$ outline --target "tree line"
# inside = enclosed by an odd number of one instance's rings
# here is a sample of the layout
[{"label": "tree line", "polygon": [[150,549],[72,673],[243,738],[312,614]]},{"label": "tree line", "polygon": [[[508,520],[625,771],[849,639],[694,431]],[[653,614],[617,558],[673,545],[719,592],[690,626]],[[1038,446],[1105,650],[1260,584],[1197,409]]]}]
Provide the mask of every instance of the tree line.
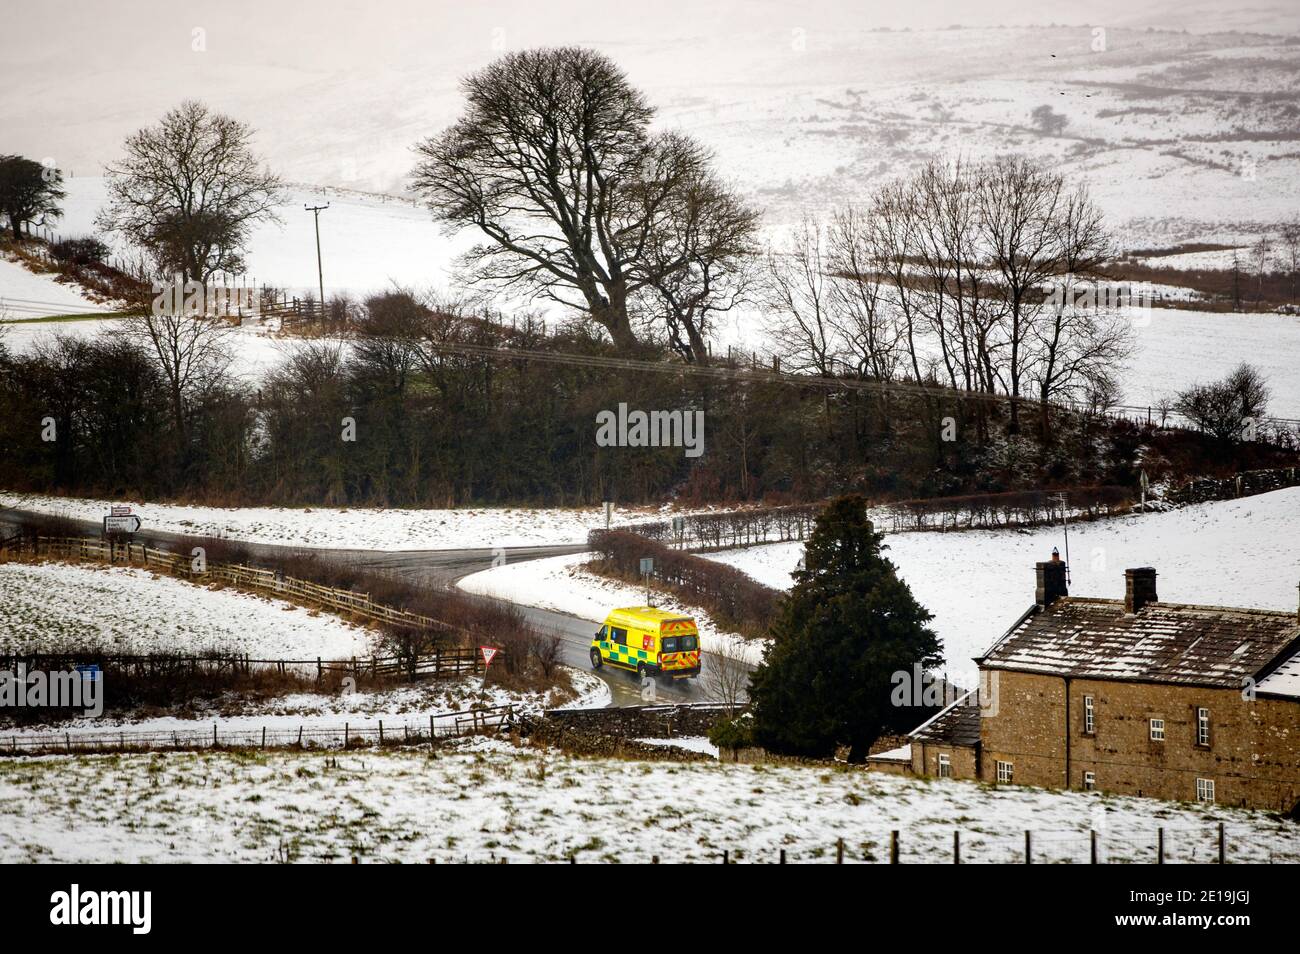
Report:
[{"label": "tree line", "polygon": [[[1007,450],[1008,412],[959,398],[844,391],[830,394],[789,384],[622,371],[514,357],[508,360],[447,351],[448,344],[611,357],[615,348],[583,323],[549,331],[536,321],[486,317],[450,302],[423,301],[404,291],[370,297],[357,310],[347,339],[298,339],[279,366],[253,385],[232,371],[228,328],[216,321],[125,321],[124,330],[90,339],[58,335],[19,355],[0,350],[0,435],[5,445],[0,481],[13,490],[197,499],[207,503],[417,506],[529,502],[569,505],[673,499],[696,501],[817,499],[846,487],[881,496],[912,497],[1068,483],[1131,484],[1138,430],[1097,418],[1071,417],[1057,446],[1046,453]],[[596,415],[623,402],[634,408],[696,408],[704,413],[704,456],[688,459],[680,447],[597,446]],[[1080,452],[1100,445],[1106,454]]]}]

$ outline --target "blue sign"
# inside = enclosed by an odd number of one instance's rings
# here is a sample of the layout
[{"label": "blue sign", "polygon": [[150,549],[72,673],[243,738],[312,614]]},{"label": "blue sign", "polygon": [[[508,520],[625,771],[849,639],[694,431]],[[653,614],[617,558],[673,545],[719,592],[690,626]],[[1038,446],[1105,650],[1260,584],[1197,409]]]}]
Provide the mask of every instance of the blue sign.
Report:
[{"label": "blue sign", "polygon": [[98,682],[103,677],[99,665],[91,665],[84,665],[76,666],[76,671],[81,673],[82,682]]}]

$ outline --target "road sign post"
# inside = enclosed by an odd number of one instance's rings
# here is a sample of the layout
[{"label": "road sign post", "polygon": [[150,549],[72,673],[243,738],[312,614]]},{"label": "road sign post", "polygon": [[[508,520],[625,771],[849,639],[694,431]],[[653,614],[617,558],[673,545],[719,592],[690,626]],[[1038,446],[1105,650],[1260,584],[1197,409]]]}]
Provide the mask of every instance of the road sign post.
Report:
[{"label": "road sign post", "polygon": [[498,648],[486,646],[480,646],[479,649],[485,663],[485,667],[483,681],[483,685],[486,685],[486,679],[489,667],[495,656],[500,652]]},{"label": "road sign post", "polygon": [[640,558],[640,571],[645,581],[647,606],[651,606],[650,577],[653,571],[654,558]]}]

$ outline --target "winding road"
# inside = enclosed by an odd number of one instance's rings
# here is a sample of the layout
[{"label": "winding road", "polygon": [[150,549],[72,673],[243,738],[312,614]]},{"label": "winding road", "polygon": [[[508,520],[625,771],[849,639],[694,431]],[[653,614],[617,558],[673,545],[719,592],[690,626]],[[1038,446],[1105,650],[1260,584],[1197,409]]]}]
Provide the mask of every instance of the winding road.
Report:
[{"label": "winding road", "polygon": [[[397,571],[430,587],[454,586],[458,580],[472,573],[491,568],[494,558],[504,552],[505,562],[510,563],[576,553],[588,549],[582,544],[506,547],[503,551],[484,548],[382,551],[377,550],[308,548],[240,541],[253,555],[268,558],[309,555],[347,565],[389,572]],[[705,686],[706,678],[654,683],[652,698],[644,698],[637,675],[605,666],[595,673],[610,686],[613,706],[643,705],[649,702],[710,702]],[[589,651],[594,631],[599,627],[599,622],[536,607],[511,603],[530,622],[547,632],[554,632],[562,638],[562,662],[575,668],[590,669]],[[164,546],[185,542],[193,537],[145,528],[135,536],[135,541]],[[0,526],[10,533],[22,526],[25,520],[46,515],[20,509],[0,508]],[[102,526],[94,521],[75,520],[88,536],[99,536]],[[706,672],[709,664],[707,652],[703,661]]]}]

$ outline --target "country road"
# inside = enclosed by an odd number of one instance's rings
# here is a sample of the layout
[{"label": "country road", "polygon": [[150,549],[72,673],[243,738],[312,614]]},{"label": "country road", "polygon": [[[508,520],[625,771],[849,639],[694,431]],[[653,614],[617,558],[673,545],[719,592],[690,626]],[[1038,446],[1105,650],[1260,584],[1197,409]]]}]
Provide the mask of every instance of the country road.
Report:
[{"label": "country road", "polygon": [[[309,548],[239,541],[251,554],[269,559],[291,555],[312,555],[320,559],[387,572],[399,571],[430,587],[454,586],[460,578],[491,567],[495,556],[503,555],[507,564],[586,551],[584,544],[570,544],[516,547],[384,551],[357,549]],[[710,701],[702,679],[654,683],[654,699],[643,698],[637,675],[605,666],[595,673],[610,686],[613,706],[641,705],[650,702],[705,702]],[[528,605],[512,603],[526,618],[545,631],[558,633],[562,641],[564,665],[590,670],[589,650],[598,622]],[[189,536],[144,528],[135,537],[136,541],[167,546],[193,539]],[[21,527],[26,519],[44,515],[13,508],[0,508],[0,524],[8,533]],[[99,536],[102,526],[94,521],[74,520],[88,536]],[[707,671],[708,654],[704,654],[704,666]]]}]

